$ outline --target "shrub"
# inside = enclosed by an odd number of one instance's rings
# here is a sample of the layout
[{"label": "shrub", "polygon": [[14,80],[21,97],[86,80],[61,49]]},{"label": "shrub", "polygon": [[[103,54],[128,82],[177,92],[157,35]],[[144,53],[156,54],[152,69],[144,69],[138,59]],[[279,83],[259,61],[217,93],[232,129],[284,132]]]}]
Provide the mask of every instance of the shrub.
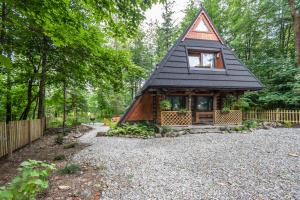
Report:
[{"label": "shrub", "polygon": [[56,156],[55,156],[53,160],[56,161],[60,161],[65,159],[65,155],[61,154]]},{"label": "shrub", "polygon": [[160,104],[160,109],[164,111],[171,110],[171,102],[170,101],[166,99],[166,100],[161,101]]},{"label": "shrub", "polygon": [[55,139],[55,143],[61,145],[64,143],[64,138],[62,134],[59,134]]},{"label": "shrub", "polygon": [[69,143],[64,145],[64,149],[68,149],[73,148],[77,145],[77,142],[71,142],[73,143]]},{"label": "shrub", "polygon": [[161,134],[163,134],[163,135],[172,131],[172,128],[169,126],[161,126],[162,130],[161,129]]},{"label": "shrub", "polygon": [[256,128],[258,124],[255,120],[245,120],[244,122],[243,120],[243,125],[244,129],[250,130],[248,129],[252,128]]},{"label": "shrub", "polygon": [[55,169],[55,165],[46,163],[41,161],[32,160],[28,160],[21,163],[19,170],[21,174],[13,179],[12,183],[10,184],[8,188],[4,187],[0,188],[0,200],[10,200],[14,199],[23,200],[32,199],[36,199],[37,194],[47,188],[48,188],[48,182],[47,178],[49,177],[51,172]]},{"label": "shrub", "polygon": [[181,109],[177,112],[180,114],[185,115],[187,114],[189,110],[185,109]]},{"label": "shrub", "polygon": [[222,114],[226,114],[230,112],[230,108],[228,107],[223,107],[221,111]]},{"label": "shrub", "polygon": [[289,121],[284,121],[284,123],[283,124],[285,128],[291,128],[292,127],[292,123]]},{"label": "shrub", "polygon": [[111,128],[112,128],[116,127],[117,123],[118,122],[113,122],[112,120],[105,118],[103,120],[104,125],[109,126]]},{"label": "shrub", "polygon": [[121,126],[115,127],[110,129],[107,133],[108,136],[112,136],[117,135],[117,136],[124,135],[128,135],[143,136],[145,137],[154,135],[154,128],[153,126],[140,123],[138,123],[131,125],[127,123],[126,123]]},{"label": "shrub", "polygon": [[71,164],[67,164],[64,168],[60,169],[59,172],[61,174],[73,174],[79,171],[80,171],[80,166],[76,164],[72,163]]}]

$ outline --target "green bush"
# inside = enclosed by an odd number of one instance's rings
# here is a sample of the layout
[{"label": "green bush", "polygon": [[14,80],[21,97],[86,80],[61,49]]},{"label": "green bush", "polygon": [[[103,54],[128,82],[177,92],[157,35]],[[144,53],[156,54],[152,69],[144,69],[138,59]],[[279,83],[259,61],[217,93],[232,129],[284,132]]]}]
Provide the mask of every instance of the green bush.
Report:
[{"label": "green bush", "polygon": [[284,125],[285,128],[292,128],[292,123],[289,121],[284,121],[283,125]]},{"label": "green bush", "polygon": [[160,104],[160,109],[164,111],[171,110],[171,102],[170,101],[166,99],[166,100],[161,101]]},{"label": "green bush", "polygon": [[163,135],[172,131],[172,128],[169,126],[161,126],[162,130],[161,129],[161,134],[163,134]]},{"label": "green bush", "polygon": [[37,194],[47,188],[48,188],[48,180],[47,180],[50,175],[51,171],[55,170],[55,165],[46,163],[41,161],[32,160],[28,160],[21,163],[19,170],[21,174],[13,179],[12,183],[7,188],[3,187],[0,188],[0,200],[27,200],[36,199]]},{"label": "green bush", "polygon": [[61,154],[56,156],[55,156],[53,160],[56,161],[60,161],[65,159],[65,155]]},{"label": "green bush", "polygon": [[255,120],[245,120],[244,122],[243,120],[243,125],[244,129],[250,130],[248,129],[252,128],[257,128],[258,124]]},{"label": "green bush", "polygon": [[77,145],[77,142],[71,142],[73,143],[69,143],[64,145],[64,149],[68,149],[73,148]]},{"label": "green bush", "polygon": [[230,112],[230,108],[228,107],[223,107],[221,110],[222,115],[223,114],[226,114]]},{"label": "green bush", "polygon": [[110,129],[107,134],[109,136],[113,136],[130,135],[147,137],[148,136],[152,136],[155,134],[154,131],[154,127],[150,125],[139,123],[138,123],[131,125],[127,123],[126,123],[121,126],[118,126]]},{"label": "green bush", "polygon": [[76,164],[70,163],[72,164],[67,164],[64,168],[60,169],[59,172],[61,174],[73,174],[79,171],[80,171],[80,166]]},{"label": "green bush", "polygon": [[61,134],[59,134],[55,139],[55,143],[61,145],[64,143],[64,136]]}]

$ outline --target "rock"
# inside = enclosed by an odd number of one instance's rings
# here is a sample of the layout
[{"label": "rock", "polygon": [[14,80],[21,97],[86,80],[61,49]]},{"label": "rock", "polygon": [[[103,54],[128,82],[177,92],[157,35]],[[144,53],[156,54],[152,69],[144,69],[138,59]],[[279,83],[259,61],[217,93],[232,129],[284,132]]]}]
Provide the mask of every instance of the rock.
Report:
[{"label": "rock", "polygon": [[160,134],[155,134],[156,139],[157,138],[161,138],[163,136]]},{"label": "rock", "polygon": [[298,157],[299,155],[295,153],[290,153],[287,155],[294,157]]},{"label": "rock", "polygon": [[65,185],[61,185],[57,187],[61,190],[68,190],[72,187]]},{"label": "rock", "polygon": [[106,136],[106,132],[97,132],[96,138],[97,137]]},{"label": "rock", "polygon": [[84,135],[81,133],[78,134],[76,134],[72,137],[77,138],[78,138]]}]

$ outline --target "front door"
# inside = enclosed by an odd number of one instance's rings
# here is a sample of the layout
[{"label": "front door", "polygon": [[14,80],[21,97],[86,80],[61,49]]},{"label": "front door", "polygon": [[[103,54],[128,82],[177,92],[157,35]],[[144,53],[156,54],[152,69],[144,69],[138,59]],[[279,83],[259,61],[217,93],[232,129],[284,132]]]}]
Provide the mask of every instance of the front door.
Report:
[{"label": "front door", "polygon": [[212,124],[213,122],[213,97],[211,96],[193,96],[193,112],[194,120],[193,120],[195,124]]}]

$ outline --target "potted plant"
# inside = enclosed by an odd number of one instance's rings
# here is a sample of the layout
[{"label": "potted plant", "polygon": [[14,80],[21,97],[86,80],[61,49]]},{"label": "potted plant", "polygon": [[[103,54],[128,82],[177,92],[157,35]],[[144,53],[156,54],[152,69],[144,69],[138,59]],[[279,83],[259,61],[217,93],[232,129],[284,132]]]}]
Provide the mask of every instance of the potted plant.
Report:
[{"label": "potted plant", "polygon": [[167,111],[171,110],[171,102],[168,100],[166,99],[160,102],[160,109],[163,111]]}]

